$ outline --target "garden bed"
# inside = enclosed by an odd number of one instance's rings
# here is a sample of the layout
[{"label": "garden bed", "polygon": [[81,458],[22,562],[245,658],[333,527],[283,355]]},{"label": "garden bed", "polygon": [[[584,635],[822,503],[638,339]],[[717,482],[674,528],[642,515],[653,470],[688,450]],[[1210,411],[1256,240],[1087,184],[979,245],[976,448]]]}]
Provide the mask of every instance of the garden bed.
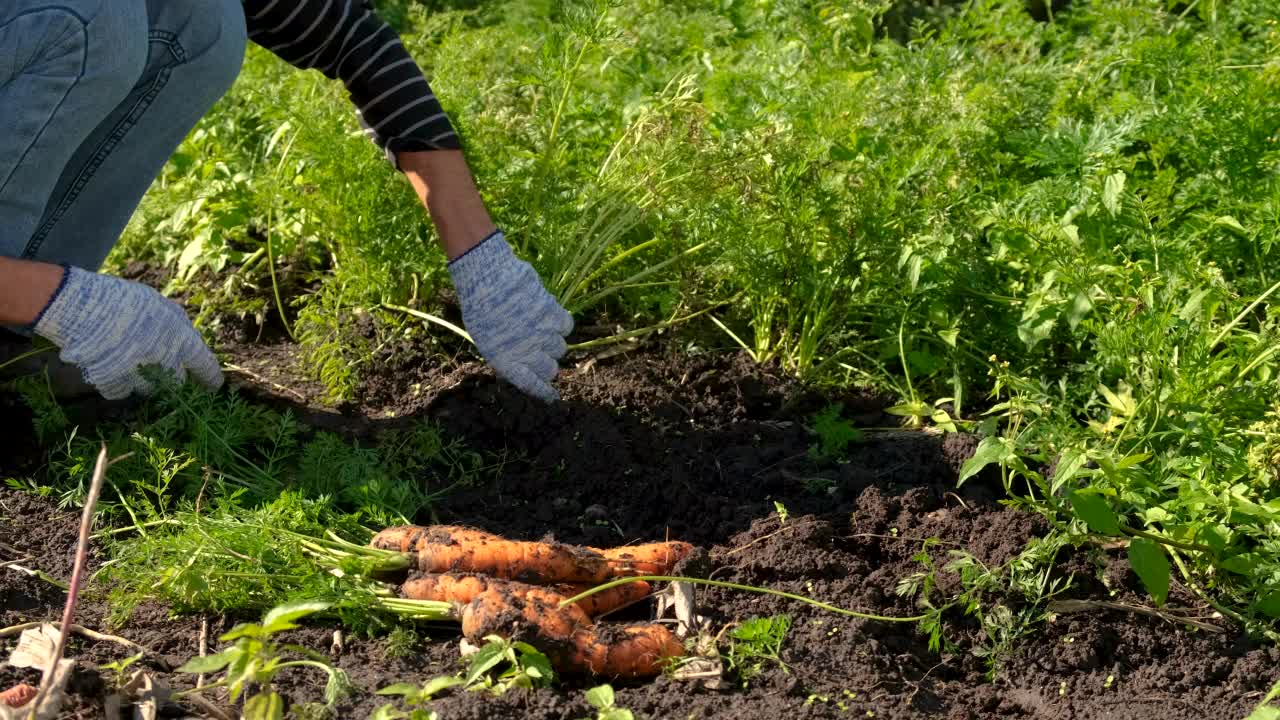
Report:
[{"label": "garden bed", "polygon": [[[710,577],[799,593],[848,609],[893,616],[918,614],[916,601],[895,592],[902,580],[926,568],[916,557],[930,538],[929,553],[941,568],[951,550],[964,550],[984,566],[996,569],[1019,555],[1047,527],[1041,518],[1004,505],[999,481],[982,475],[957,488],[957,469],[976,444],[968,436],[893,430],[882,399],[868,396],[822,397],[738,356],[684,356],[653,349],[567,368],[560,385],[565,402],[548,408],[524,398],[475,364],[443,370],[424,362],[387,363],[365,377],[360,403],[339,412],[323,407],[292,371],[291,345],[239,347],[232,360],[250,373],[233,379],[257,401],[294,407],[308,423],[362,438],[411,418],[431,418],[472,449],[511,458],[491,484],[456,488],[435,507],[440,522],[465,523],[515,538],[615,544],[668,537],[694,542],[711,552]],[[873,717],[880,718],[1242,718],[1270,684],[1280,652],[1254,645],[1231,625],[1211,619],[1224,632],[1212,633],[1133,613],[1099,609],[1054,616],[1006,642],[996,663],[980,656],[999,624],[948,611],[938,651],[915,625],[844,618],[794,601],[719,589],[698,590],[699,609],[722,624],[783,613],[792,620],[781,655],[786,667],[768,665],[744,688],[730,679],[718,690],[666,678],[644,683],[615,683],[618,704],[645,718]],[[350,674],[357,691],[336,706],[340,718],[364,718],[387,700],[372,691],[397,682],[417,683],[459,670],[457,633],[430,629],[408,655],[389,656],[387,641],[347,637],[336,649],[332,627],[310,627],[290,638],[326,655]],[[69,578],[77,516],[29,494],[0,489],[0,547],[56,578]],[[123,628],[105,628],[105,605],[87,598],[77,617],[87,627],[111,631],[157,651],[142,662],[178,688],[192,681],[172,670],[198,652],[201,617],[172,618],[159,606],[143,606]],[[430,706],[443,718],[582,718],[593,713],[582,697],[588,682],[568,680],[555,690],[447,694]],[[1068,546],[1056,552],[1055,575],[1075,579],[1063,597],[1151,606],[1121,550]],[[0,624],[58,618],[64,597],[56,587],[12,569],[0,570]],[[82,665],[71,685],[76,717],[97,717],[112,676],[93,667],[132,654],[123,647],[76,638],[68,650]],[[865,429],[839,460],[814,458],[808,420],[830,401],[842,402],[845,416]],[[279,688],[294,704],[319,700],[325,679],[319,672],[282,674]],[[979,595],[988,618],[1002,606],[1015,617],[1027,604],[1005,584]],[[935,602],[964,589],[958,574],[939,570]],[[245,618],[209,617],[209,638]],[[1175,586],[1169,605],[1199,606],[1194,598]],[[23,452],[0,462],[0,474],[12,473]],[[0,684],[11,684],[21,674],[0,669]]]}]

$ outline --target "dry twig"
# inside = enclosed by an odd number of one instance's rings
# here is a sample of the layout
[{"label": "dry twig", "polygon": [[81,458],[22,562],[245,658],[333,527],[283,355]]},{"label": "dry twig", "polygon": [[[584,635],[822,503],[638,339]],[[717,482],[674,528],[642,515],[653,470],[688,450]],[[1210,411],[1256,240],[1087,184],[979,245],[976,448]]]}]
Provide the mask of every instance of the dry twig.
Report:
[{"label": "dry twig", "polygon": [[1186,624],[1209,632],[1220,633],[1226,632],[1223,628],[1183,614],[1172,609],[1163,610],[1142,606],[1115,602],[1091,600],[1059,600],[1048,603],[1047,608],[1052,613],[1064,614],[1105,610],[1135,613],[1164,620],[1168,622]]},{"label": "dry twig", "polygon": [[39,707],[47,694],[51,691],[52,681],[65,652],[67,634],[70,631],[87,560],[89,540],[97,503],[109,463],[106,444],[102,442],[95,466],[90,487],[86,497],[82,514],[73,570],[55,649],[43,673],[38,695],[32,703],[33,710]]}]

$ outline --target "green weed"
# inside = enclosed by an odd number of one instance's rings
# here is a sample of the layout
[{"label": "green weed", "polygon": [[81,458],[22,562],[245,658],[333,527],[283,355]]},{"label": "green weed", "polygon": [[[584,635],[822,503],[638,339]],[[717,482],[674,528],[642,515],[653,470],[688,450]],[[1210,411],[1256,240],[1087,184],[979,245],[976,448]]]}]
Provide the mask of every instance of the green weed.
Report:
[{"label": "green weed", "polygon": [[787,667],[780,657],[781,649],[791,625],[790,617],[783,615],[752,618],[743,622],[729,632],[730,643],[725,655],[727,671],[735,673],[744,686],[769,666],[775,664],[786,671]]},{"label": "green weed", "polygon": [[[272,687],[272,681],[281,671],[291,668],[309,668],[323,671],[328,677],[324,694],[325,704],[330,708],[351,687],[346,674],[319,655],[299,646],[280,643],[273,638],[280,633],[298,627],[295,621],[326,608],[325,603],[293,603],[275,608],[264,616],[261,623],[242,623],[220,637],[220,641],[233,643],[231,647],[209,656],[194,658],[179,668],[179,672],[197,674],[225,672],[224,677],[204,687],[178,693],[178,697],[215,688],[227,688],[233,702],[245,693],[242,716],[249,720],[271,720],[284,717],[284,700]],[[287,654],[302,655],[300,659],[286,659]]]},{"label": "green weed", "polygon": [[629,710],[616,705],[615,692],[611,685],[606,684],[593,687],[585,692],[587,702],[596,710],[595,720],[634,720],[634,714]]},{"label": "green weed", "polygon": [[841,416],[843,406],[838,403],[830,405],[813,418],[812,429],[818,438],[818,442],[810,448],[809,454],[816,459],[826,459],[839,460],[843,458],[849,445],[862,439],[862,432]]}]

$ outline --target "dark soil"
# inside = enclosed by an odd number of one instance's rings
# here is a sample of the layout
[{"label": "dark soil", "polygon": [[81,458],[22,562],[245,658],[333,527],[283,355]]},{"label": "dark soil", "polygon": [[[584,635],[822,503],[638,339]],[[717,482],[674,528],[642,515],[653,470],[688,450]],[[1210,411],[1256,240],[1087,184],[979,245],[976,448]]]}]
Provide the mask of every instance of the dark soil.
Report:
[{"label": "dark soil", "polygon": [[[515,537],[609,544],[673,537],[694,542],[708,551],[710,577],[804,594],[846,608],[901,618],[921,612],[916,599],[897,593],[901,581],[924,570],[922,548],[940,569],[961,549],[984,567],[1000,571],[1047,528],[1041,519],[1006,506],[999,485],[982,476],[956,488],[956,470],[976,444],[969,436],[870,430],[840,458],[814,458],[806,419],[829,402],[841,401],[846,418],[868,428],[889,426],[884,399],[864,394],[825,396],[739,357],[642,352],[568,367],[559,385],[565,401],[549,407],[523,397],[478,365],[440,366],[403,348],[391,348],[365,379],[359,402],[337,410],[319,404],[321,388],[298,378],[292,346],[242,345],[235,348],[236,383],[258,400],[292,408],[311,424],[363,437],[411,419],[430,418],[477,450],[504,454],[509,460],[490,485],[457,489],[436,508],[440,518]],[[1001,617],[1030,612],[1025,597],[999,583],[976,595],[988,624],[955,609],[946,613],[938,650],[915,624],[847,618],[787,599],[716,589],[698,590],[700,609],[720,627],[761,615],[786,614],[792,619],[779,664],[767,662],[744,689],[731,675],[719,690],[666,678],[646,683],[616,683],[618,704],[645,718],[1242,718],[1274,679],[1280,651],[1254,644],[1225,622],[1219,634],[1191,630],[1155,618],[1104,610],[1058,615],[1015,638],[999,631]],[[417,682],[458,669],[457,635],[449,630],[424,629],[407,654],[394,654],[388,641],[348,638],[335,646],[332,627],[311,627],[290,638],[324,654],[350,674],[357,691],[339,703],[336,718],[365,718],[385,700],[371,692],[394,682]],[[77,517],[48,500],[0,488],[0,557],[68,579]],[[110,630],[157,651],[140,663],[179,688],[192,680],[171,670],[197,652],[202,618],[173,618],[161,607],[144,608],[122,628],[107,628],[107,607],[90,595],[76,618],[87,627]],[[443,720],[530,718],[566,720],[594,716],[582,697],[588,681],[568,677],[560,690],[448,694],[431,705]],[[1144,604],[1137,580],[1115,550],[1048,548],[1060,579],[1075,578],[1063,597]],[[123,646],[75,638],[68,652],[79,660],[70,717],[98,717],[114,676],[94,667],[133,654]],[[56,587],[12,568],[0,569],[0,624],[58,618],[65,595]],[[322,674],[296,670],[282,675],[280,690],[296,705],[321,698]],[[957,573],[939,569],[931,599],[940,604],[965,587]],[[0,459],[0,476],[16,472],[29,451],[14,448],[11,461]],[[0,687],[35,676],[0,669]],[[236,618],[208,617],[212,638]],[[1194,600],[1175,588],[1171,604],[1194,605]]]}]

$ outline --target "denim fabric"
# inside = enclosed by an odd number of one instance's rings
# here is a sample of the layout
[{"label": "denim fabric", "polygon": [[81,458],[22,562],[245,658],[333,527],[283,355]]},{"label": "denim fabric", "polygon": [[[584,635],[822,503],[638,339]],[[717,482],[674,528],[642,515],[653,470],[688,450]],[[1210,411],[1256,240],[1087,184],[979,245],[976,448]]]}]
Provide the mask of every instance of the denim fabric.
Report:
[{"label": "denim fabric", "polygon": [[240,0],[6,0],[0,4],[0,255],[57,262],[97,271],[119,237],[147,189],[190,129],[228,89],[241,68],[246,42],[245,20]]}]

